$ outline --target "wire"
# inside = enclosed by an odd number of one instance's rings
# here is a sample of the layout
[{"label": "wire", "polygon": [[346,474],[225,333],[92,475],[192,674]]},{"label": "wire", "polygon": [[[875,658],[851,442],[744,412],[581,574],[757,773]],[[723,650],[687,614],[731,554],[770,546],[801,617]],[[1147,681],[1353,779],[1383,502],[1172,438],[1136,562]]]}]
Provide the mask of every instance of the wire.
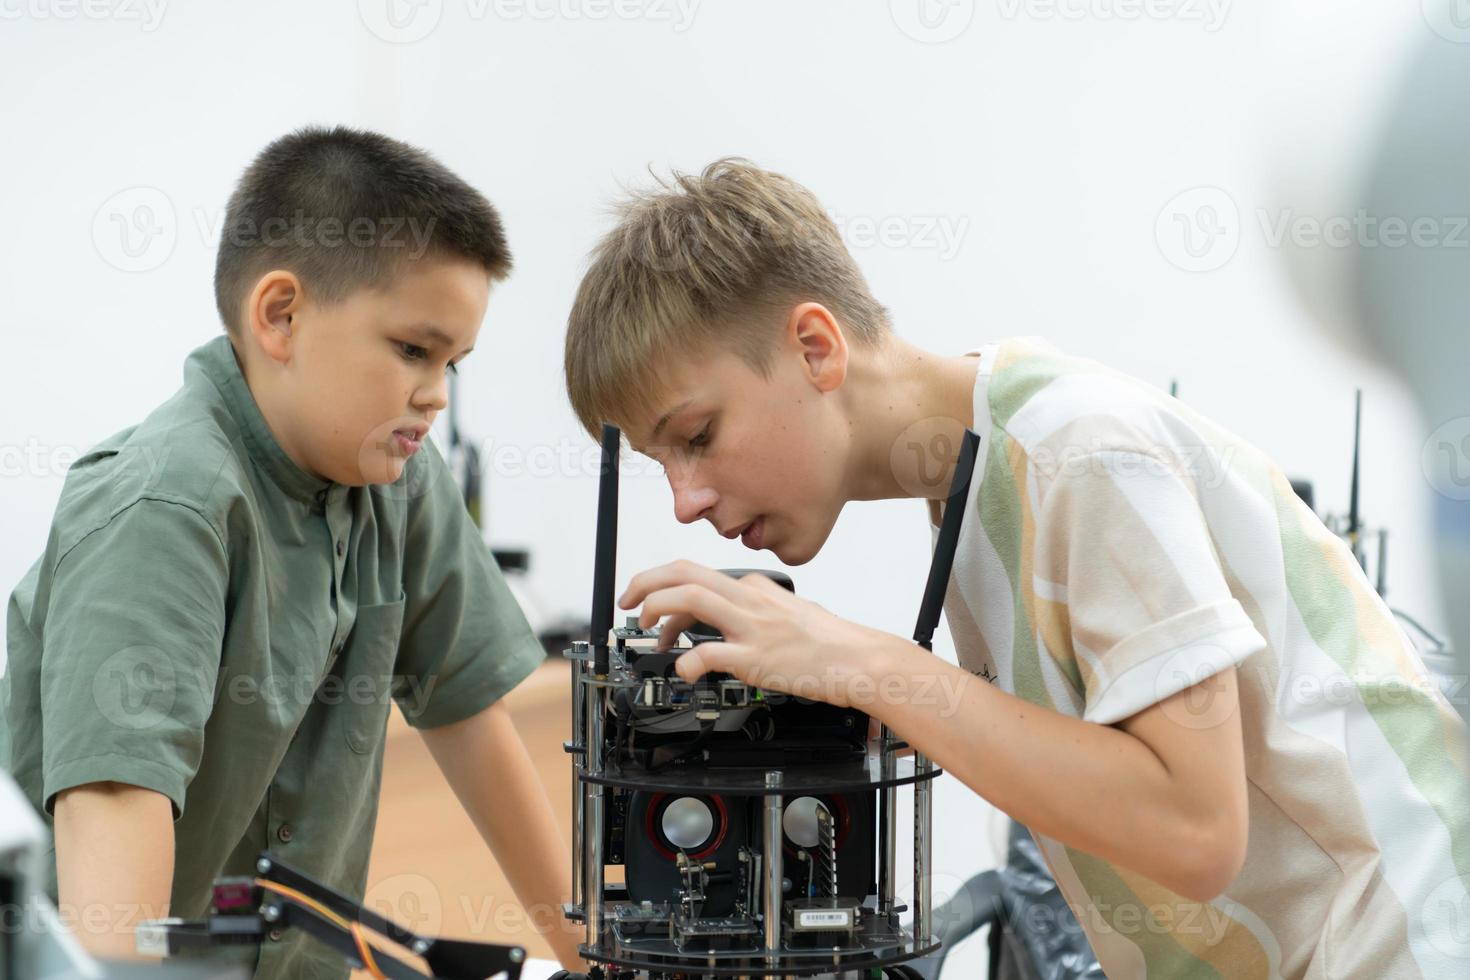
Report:
[{"label": "wire", "polygon": [[349,920],[310,896],[294,888],[263,878],[257,878],[253,880],[257,886],[296,900],[324,919],[348,933],[353,939],[363,966],[375,980],[389,980],[378,965],[361,923]]}]

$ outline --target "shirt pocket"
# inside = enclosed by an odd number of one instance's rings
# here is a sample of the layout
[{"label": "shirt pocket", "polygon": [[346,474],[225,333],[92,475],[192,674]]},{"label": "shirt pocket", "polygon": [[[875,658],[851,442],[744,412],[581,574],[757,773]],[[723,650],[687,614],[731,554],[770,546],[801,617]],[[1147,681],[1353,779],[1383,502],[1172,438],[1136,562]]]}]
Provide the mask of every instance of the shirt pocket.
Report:
[{"label": "shirt pocket", "polygon": [[345,697],[342,707],[346,715],[343,727],[349,748],[360,755],[372,755],[382,744],[391,703],[391,691],[406,602],[401,598],[395,602],[359,607],[353,629],[340,663]]}]

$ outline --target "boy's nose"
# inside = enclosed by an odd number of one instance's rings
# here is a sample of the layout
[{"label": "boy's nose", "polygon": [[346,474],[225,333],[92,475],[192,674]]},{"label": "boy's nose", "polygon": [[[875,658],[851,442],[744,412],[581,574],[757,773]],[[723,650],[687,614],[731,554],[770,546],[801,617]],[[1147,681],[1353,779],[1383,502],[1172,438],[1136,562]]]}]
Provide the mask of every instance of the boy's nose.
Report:
[{"label": "boy's nose", "polygon": [[442,411],[448,404],[448,382],[446,376],[435,383],[421,387],[415,392],[414,404],[419,411]]},{"label": "boy's nose", "polygon": [[673,486],[676,518],[682,523],[688,524],[696,521],[707,515],[713,508],[719,497],[712,489],[686,486]]}]

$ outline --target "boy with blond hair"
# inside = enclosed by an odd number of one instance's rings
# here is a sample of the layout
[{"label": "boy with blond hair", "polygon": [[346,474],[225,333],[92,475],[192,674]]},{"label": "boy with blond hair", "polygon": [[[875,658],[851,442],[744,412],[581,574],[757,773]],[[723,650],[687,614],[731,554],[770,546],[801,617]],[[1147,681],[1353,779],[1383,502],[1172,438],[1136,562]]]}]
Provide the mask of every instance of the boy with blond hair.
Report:
[{"label": "boy with blond hair", "polygon": [[[637,574],[620,601],[650,626],[664,617],[663,646],[696,617],[724,634],[679,658],[683,678],[724,670],[749,683],[862,708],[1032,832],[1109,977],[1462,977],[1470,968],[1461,915],[1470,900],[1470,803],[1462,726],[1347,549],[1296,496],[1276,465],[1250,445],[1152,387],[1038,341],[997,338],[960,357],[927,353],[899,338],[815,196],[793,181],[739,160],[724,160],[625,202],[617,225],[597,246],[569,318],[564,372],[574,411],[590,433],[609,420],[666,469],[680,522],[709,521],[719,533],[797,566],[816,556],[849,500],[926,498],[936,527],[965,429],[982,437],[964,521],[945,607],[960,667],[899,638],[843,619],[754,575],[737,580],[685,561]],[[926,695],[939,681],[962,692],[956,709]]]}]

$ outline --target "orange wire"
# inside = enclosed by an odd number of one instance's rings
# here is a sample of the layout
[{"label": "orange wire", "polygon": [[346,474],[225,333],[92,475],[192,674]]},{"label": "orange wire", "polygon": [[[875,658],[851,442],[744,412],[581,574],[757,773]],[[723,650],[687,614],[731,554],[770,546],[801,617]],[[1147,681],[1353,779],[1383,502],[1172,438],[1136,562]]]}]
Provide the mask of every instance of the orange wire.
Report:
[{"label": "orange wire", "polygon": [[255,878],[254,883],[258,886],[296,900],[309,908],[322,917],[350,934],[353,939],[364,967],[375,980],[389,980],[378,965],[361,923],[349,920],[327,907],[317,900],[293,888],[262,878]]}]

